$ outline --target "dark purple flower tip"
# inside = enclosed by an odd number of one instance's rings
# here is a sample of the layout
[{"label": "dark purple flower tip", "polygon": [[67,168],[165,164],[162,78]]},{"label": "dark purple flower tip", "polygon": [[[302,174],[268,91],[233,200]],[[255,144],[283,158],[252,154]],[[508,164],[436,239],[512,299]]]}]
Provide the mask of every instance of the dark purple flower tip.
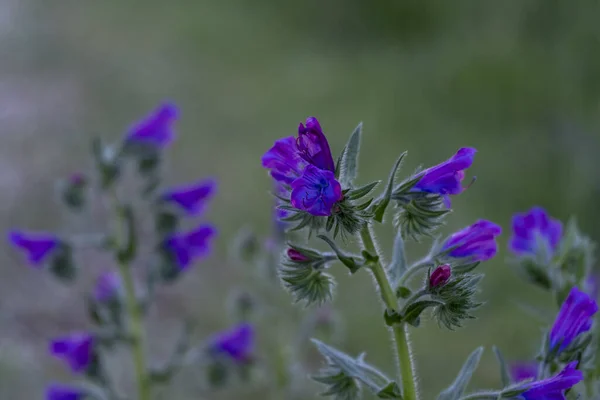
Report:
[{"label": "dark purple flower tip", "polygon": [[287,255],[290,260],[298,262],[304,262],[309,260],[309,258],[303,254],[299,252],[299,251],[292,248],[288,248],[287,251]]},{"label": "dark purple flower tip", "polygon": [[175,261],[181,270],[185,270],[195,261],[205,257],[210,253],[211,245],[211,240],[216,236],[217,232],[216,228],[211,225],[200,225],[194,230],[184,233],[179,233],[171,235],[165,242],[166,250],[173,256]]},{"label": "dark purple flower tip", "polygon": [[342,199],[342,191],[340,183],[336,180],[333,172],[322,170],[310,164],[305,170],[302,176],[294,181],[291,185],[292,188],[291,199],[292,206],[316,216],[327,216],[331,215],[331,211],[334,204]]},{"label": "dark purple flower tip", "polygon": [[82,173],[74,173],[70,175],[69,179],[69,183],[74,186],[79,186],[77,187],[84,186],[87,182],[87,177]]},{"label": "dark purple flower tip", "polygon": [[497,244],[495,238],[501,234],[502,228],[492,222],[485,220],[478,220],[477,222],[451,235],[442,248],[445,250],[453,248],[447,255],[457,258],[470,258],[474,261],[483,261],[493,258],[497,251]]},{"label": "dark purple flower tip", "polygon": [[526,384],[527,390],[520,395],[526,400],[565,400],[564,392],[583,380],[583,373],[576,369],[579,362],[575,361],[568,364],[561,372],[554,376],[546,379],[532,382]]},{"label": "dark purple flower tip", "polygon": [[450,265],[444,264],[437,267],[431,274],[429,279],[429,283],[430,287],[439,287],[446,284],[452,275],[452,271]]},{"label": "dark purple flower tip", "polygon": [[39,266],[46,261],[53,251],[59,247],[60,243],[60,239],[51,234],[45,233],[38,233],[19,231],[15,230],[8,233],[8,241],[26,255],[29,263],[35,266]]},{"label": "dark purple flower tip", "polygon": [[514,382],[519,382],[530,379],[535,379],[537,375],[537,371],[538,367],[536,362],[519,362],[513,363],[510,367],[510,371],[511,377]]},{"label": "dark purple flower tip", "polygon": [[552,348],[558,347],[559,352],[563,350],[567,347],[581,334],[588,331],[591,328],[594,314],[598,311],[598,306],[595,300],[587,294],[576,287],[573,287],[560,309],[550,333],[550,344]]},{"label": "dark purple flower tip", "polygon": [[562,236],[563,227],[560,221],[550,217],[543,208],[537,206],[524,213],[518,213],[513,216],[512,221],[512,235],[509,241],[509,247],[511,251],[518,255],[523,254],[535,254],[537,247],[540,243],[540,237],[547,245],[549,250],[553,253],[556,249]]},{"label": "dark purple flower tip", "polygon": [[464,189],[462,182],[465,175],[464,171],[472,165],[476,150],[473,148],[460,148],[454,156],[438,165],[427,169],[419,173],[422,177],[413,188],[413,191],[418,191],[443,195],[456,195],[461,193]]},{"label": "dark purple flower tip", "polygon": [[253,326],[247,323],[242,323],[229,330],[219,333],[215,336],[212,342],[212,349],[217,353],[223,354],[231,358],[237,362],[246,362],[250,360],[254,349],[255,335]]},{"label": "dark purple flower tip", "polygon": [[94,356],[94,350],[95,342],[94,338],[91,334],[84,332],[77,332],[69,335],[60,337],[52,340],[50,343],[49,350],[51,354],[67,363],[74,373],[80,373],[85,371],[92,363]]},{"label": "dark purple flower tip", "polygon": [[87,394],[79,388],[61,384],[50,384],[46,389],[46,400],[83,400]]},{"label": "dark purple flower tip", "polygon": [[173,128],[174,123],[178,118],[179,113],[177,107],[171,103],[164,103],[153,111],[143,119],[135,124],[129,131],[126,138],[127,141],[150,145],[159,148],[164,148],[173,141],[175,134]]},{"label": "dark purple flower tip", "polygon": [[262,166],[270,170],[271,175],[276,181],[290,184],[301,175],[307,164],[300,155],[300,152],[295,137],[291,136],[276,141],[271,149],[268,150],[262,157]]},{"label": "dark purple flower tip", "polygon": [[217,182],[213,179],[206,179],[190,185],[185,185],[173,188],[163,193],[162,197],[165,201],[174,203],[183,209],[187,213],[190,215],[196,215],[202,212],[207,202],[212,196],[216,190]]},{"label": "dark purple flower tip", "polygon": [[108,271],[101,274],[97,279],[96,284],[94,290],[94,298],[99,302],[108,302],[118,297],[121,289],[121,280],[119,274],[114,271]]},{"label": "dark purple flower tip", "polygon": [[301,157],[310,164],[320,169],[326,170],[331,172],[335,172],[335,165],[328,142],[316,117],[310,117],[306,119],[305,124],[300,123],[298,130],[298,137],[297,142]]}]

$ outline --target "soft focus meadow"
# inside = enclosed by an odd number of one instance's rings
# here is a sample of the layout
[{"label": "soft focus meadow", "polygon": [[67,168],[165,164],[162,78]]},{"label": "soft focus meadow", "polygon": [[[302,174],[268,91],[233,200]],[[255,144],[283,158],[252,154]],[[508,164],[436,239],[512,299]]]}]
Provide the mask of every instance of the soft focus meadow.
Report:
[{"label": "soft focus meadow", "polygon": [[[193,338],[200,340],[232,325],[230,294],[244,288],[261,295],[266,289],[231,254],[232,242],[241,228],[255,230],[264,246],[272,227],[271,181],[259,160],[277,138],[296,134],[298,123],[317,115],[337,156],[357,123],[364,122],[359,184],[386,178],[397,156],[407,149],[404,173],[445,160],[463,146],[479,149],[468,175],[477,175],[476,183],[454,200],[445,235],[484,217],[504,227],[498,255],[480,267],[486,276],[479,299],[486,303],[463,329],[448,332],[431,320],[412,334],[423,399],[430,399],[452,381],[467,355],[479,344],[487,348],[471,387],[497,386],[499,373],[491,348],[497,344],[509,360],[527,359],[537,350],[542,314],[551,296],[521,281],[505,261],[511,215],[539,204],[563,221],[576,214],[580,229],[600,241],[596,209],[600,186],[596,157],[600,149],[600,4],[594,1],[379,1],[276,2],[268,0],[118,2],[2,0],[0,11],[0,118],[0,228],[4,232],[15,227],[73,233],[105,229],[108,219],[99,201],[81,218],[68,213],[57,204],[56,179],[91,170],[89,151],[91,138],[118,139],[137,120],[165,99],[178,103],[181,115],[176,125],[177,139],[166,155],[166,183],[174,185],[205,177],[218,179],[218,189],[204,216],[220,230],[211,257],[196,264],[177,284],[159,289],[147,322],[148,350],[152,361],[167,357],[178,337],[182,317],[194,321]],[[81,277],[73,286],[65,285],[30,267],[6,243],[0,252],[0,399],[39,399],[48,380],[70,380],[68,371],[47,353],[48,340],[67,331],[89,328],[83,298],[112,260],[92,252],[80,254]],[[355,356],[366,348],[369,360],[394,375],[388,333],[381,323],[380,301],[366,272],[351,277],[341,268],[333,268],[338,284],[333,307],[340,321],[334,345]],[[295,332],[301,322],[288,294],[282,291],[271,301],[287,317],[257,328],[258,352],[273,353],[269,338],[275,329],[284,337]],[[170,399],[199,399],[196,377],[192,368],[185,370],[168,389]],[[130,359],[126,354],[114,354],[113,369],[120,387],[133,389]],[[268,395],[259,387],[252,390],[235,389],[203,397],[209,399],[264,399]],[[394,241],[391,225],[375,227],[385,249]],[[316,369],[323,363],[320,355],[310,346],[304,355]],[[409,253],[417,259],[428,248],[410,242]]]}]

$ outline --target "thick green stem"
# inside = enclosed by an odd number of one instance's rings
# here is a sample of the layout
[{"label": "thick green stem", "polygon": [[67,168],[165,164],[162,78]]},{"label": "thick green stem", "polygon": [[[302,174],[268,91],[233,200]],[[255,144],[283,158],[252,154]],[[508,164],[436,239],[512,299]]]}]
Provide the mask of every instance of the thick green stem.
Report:
[{"label": "thick green stem", "polygon": [[[418,400],[418,395],[416,386],[414,369],[408,337],[407,327],[403,323],[392,326],[395,344],[397,352],[400,380],[402,384],[403,396],[403,400]],[[383,301],[388,309],[397,311],[398,305],[397,299],[391,286],[389,280],[380,261],[370,266],[370,268],[378,284]],[[374,255],[378,254],[374,242],[370,225],[366,225],[360,232],[360,236],[365,250]]]},{"label": "thick green stem", "polygon": [[[128,315],[131,342],[135,376],[137,384],[138,400],[150,400],[150,384],[148,372],[146,366],[144,346],[144,334],[141,308],[136,296],[134,281],[129,263],[120,261],[117,256],[118,266],[124,290],[126,307]],[[118,248],[123,245],[125,224],[125,219],[121,210],[116,193],[112,193],[113,206],[116,214],[116,223],[114,235],[115,246]]]}]

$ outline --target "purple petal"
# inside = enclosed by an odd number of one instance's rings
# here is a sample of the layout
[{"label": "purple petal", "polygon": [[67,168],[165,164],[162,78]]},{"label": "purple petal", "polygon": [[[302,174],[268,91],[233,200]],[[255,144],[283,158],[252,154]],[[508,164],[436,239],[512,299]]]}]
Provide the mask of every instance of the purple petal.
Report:
[{"label": "purple petal", "polygon": [[420,174],[422,177],[413,188],[414,191],[419,191],[444,195],[456,195],[461,193],[464,189],[462,183],[465,175],[463,171],[472,165],[476,149],[472,148],[461,148],[455,155],[448,160],[438,165],[421,172]]},{"label": "purple petal", "polygon": [[307,164],[300,155],[296,140],[293,135],[276,141],[271,149],[270,149],[262,156],[262,166],[271,170],[271,176],[277,181],[289,184],[301,175]]},{"label": "purple petal", "polygon": [[117,296],[120,290],[121,284],[121,280],[119,275],[114,271],[108,271],[101,274],[96,281],[96,285],[94,289],[94,297],[97,301],[102,302],[106,302],[111,300]]},{"label": "purple petal", "polygon": [[26,256],[29,263],[35,266],[40,266],[47,258],[59,245],[60,241],[56,236],[45,233],[32,233],[20,231],[10,231],[8,237],[9,242],[14,246],[20,249]]},{"label": "purple petal", "polygon": [[583,373],[576,369],[578,362],[574,361],[569,364],[558,374],[550,378],[526,384],[527,390],[520,395],[527,400],[543,400],[564,399],[564,392],[583,380]]},{"label": "purple petal", "polygon": [[87,333],[79,333],[79,332],[54,339],[50,343],[49,349],[51,354],[67,363],[75,374],[85,371],[90,365],[92,361],[95,342],[94,337]]},{"label": "purple petal", "polygon": [[175,134],[173,128],[174,123],[178,118],[178,109],[173,103],[164,103],[143,119],[134,125],[130,130],[126,139],[128,141],[147,144],[160,148],[164,148],[173,141]]},{"label": "purple petal", "polygon": [[518,255],[525,254],[533,254],[537,251],[538,241],[538,237],[544,239],[548,245],[549,250],[556,251],[562,237],[563,227],[561,222],[549,216],[545,210],[539,206],[535,206],[525,213],[518,213],[513,216],[512,221],[512,235],[509,241],[509,249],[514,253]]},{"label": "purple petal", "polygon": [[190,215],[196,215],[202,212],[206,203],[212,196],[216,188],[216,181],[212,179],[204,180],[190,185],[186,185],[174,188],[164,193],[162,197],[165,201],[173,202],[186,211]]},{"label": "purple petal", "polygon": [[300,124],[298,130],[298,138],[297,142],[301,157],[310,164],[320,169],[335,172],[335,165],[328,142],[316,117],[310,117],[305,121],[305,125]]},{"label": "purple petal", "polygon": [[449,252],[449,256],[457,258],[470,258],[474,261],[485,261],[493,257],[497,252],[497,244],[495,238],[500,235],[502,231],[501,227],[490,221],[484,220],[480,220],[475,223],[451,235],[445,243],[443,247],[444,250],[454,248]]},{"label": "purple petal", "polygon": [[587,294],[576,287],[573,287],[560,309],[553,326],[550,335],[550,343],[552,347],[558,346],[560,343],[559,351],[563,350],[581,334],[588,331],[591,327],[593,315],[598,311],[598,306],[595,300]]},{"label": "purple petal", "polygon": [[46,389],[46,400],[83,400],[86,394],[80,389],[75,387],[59,384],[50,384]]},{"label": "purple petal", "polygon": [[250,356],[253,351],[254,343],[254,328],[249,324],[243,323],[230,330],[217,334],[213,340],[213,346],[214,350],[227,355],[236,361],[241,362],[246,361]]},{"label": "purple petal", "polygon": [[315,216],[330,216],[333,205],[342,199],[342,191],[341,186],[332,172],[320,169],[310,164],[305,170],[303,175],[292,183],[291,203],[296,208],[306,211]]}]

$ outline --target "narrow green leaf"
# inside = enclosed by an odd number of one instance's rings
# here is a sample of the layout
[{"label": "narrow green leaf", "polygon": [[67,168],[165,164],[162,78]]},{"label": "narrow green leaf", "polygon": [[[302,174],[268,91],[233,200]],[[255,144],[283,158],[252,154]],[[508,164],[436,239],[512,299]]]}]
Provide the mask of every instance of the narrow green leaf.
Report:
[{"label": "narrow green leaf", "polygon": [[493,350],[500,367],[500,370],[502,387],[508,387],[511,383],[510,375],[504,358],[500,350],[495,346],[493,346]]},{"label": "narrow green leaf", "polygon": [[377,397],[383,399],[403,399],[400,388],[396,382],[390,382],[388,385],[377,393]]},{"label": "narrow green leaf", "polygon": [[349,139],[345,147],[339,162],[339,180],[343,188],[344,187],[348,187],[356,177],[358,173],[358,158],[360,149],[360,145],[362,133],[362,121],[354,130]]},{"label": "narrow green leaf", "polygon": [[462,367],[455,381],[447,388],[438,395],[437,400],[459,400],[464,393],[479,363],[483,351],[483,347],[478,347],[475,351],[471,353]]},{"label": "narrow green leaf", "polygon": [[331,239],[324,235],[317,235],[317,237],[326,242],[336,254],[336,255],[340,262],[342,262],[350,271],[353,274],[359,270],[363,266],[361,262],[357,262],[356,257],[347,254],[342,251]]},{"label": "narrow green leaf", "polygon": [[397,172],[399,170],[403,160],[407,154],[407,152],[403,152],[397,160],[392,169],[389,175],[388,180],[385,191],[382,197],[375,206],[374,211],[374,220],[381,223],[386,209],[390,201]]},{"label": "narrow green leaf", "polygon": [[348,192],[347,196],[349,200],[356,200],[361,198],[369,194],[381,181],[374,181],[359,188],[353,189]]},{"label": "narrow green leaf", "polygon": [[124,228],[126,232],[125,237],[125,241],[119,249],[117,255],[118,260],[123,263],[129,263],[135,258],[137,251],[137,237],[135,217],[132,206],[128,204],[123,206],[119,211],[122,222],[124,224]]},{"label": "narrow green leaf", "polygon": [[398,230],[394,242],[392,259],[390,263],[387,267],[387,273],[390,280],[393,288],[396,288],[400,278],[406,272],[407,268],[407,263],[405,251],[405,246],[401,230]]},{"label": "narrow green leaf", "polygon": [[422,312],[426,309],[430,307],[436,307],[434,306],[444,305],[444,303],[440,301],[436,300],[421,300],[415,302],[407,307],[405,311],[402,316],[402,320],[414,326],[418,325],[418,320]]}]

